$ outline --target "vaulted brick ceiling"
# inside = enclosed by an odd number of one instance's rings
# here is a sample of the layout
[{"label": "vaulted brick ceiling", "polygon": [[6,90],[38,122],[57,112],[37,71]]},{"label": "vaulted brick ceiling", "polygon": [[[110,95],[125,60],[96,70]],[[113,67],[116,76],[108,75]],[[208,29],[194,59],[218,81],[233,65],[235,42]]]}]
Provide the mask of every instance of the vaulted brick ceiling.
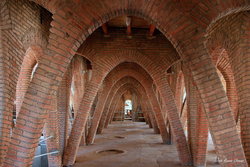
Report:
[{"label": "vaulted brick ceiling", "polygon": [[[221,166],[246,166],[250,164],[249,137],[250,133],[249,72],[250,53],[249,48],[250,2],[246,0],[119,0],[35,0],[31,3],[27,0],[10,0],[0,2],[1,39],[0,44],[1,81],[0,91],[1,95],[0,132],[0,166],[30,166],[32,162],[37,143],[44,128],[48,136],[55,136],[48,141],[48,152],[57,150],[61,153],[49,156],[50,166],[69,166],[74,165],[79,144],[90,144],[94,142],[96,133],[101,133],[103,128],[108,125],[116,108],[116,104],[122,102],[121,98],[132,97],[125,93],[129,91],[137,97],[136,104],[141,105],[145,115],[145,119],[150,120],[155,132],[161,134],[163,144],[171,144],[171,132],[174,137],[181,165],[189,165],[204,166],[206,162],[208,127],[212,136]],[[11,128],[12,123],[11,116],[14,107],[17,113],[17,124]],[[186,138],[183,126],[187,123],[188,134]],[[236,122],[241,128],[241,136],[238,132]],[[72,105],[75,112],[67,113]],[[72,124],[67,115],[71,115]],[[219,78],[223,78],[223,84]]]}]

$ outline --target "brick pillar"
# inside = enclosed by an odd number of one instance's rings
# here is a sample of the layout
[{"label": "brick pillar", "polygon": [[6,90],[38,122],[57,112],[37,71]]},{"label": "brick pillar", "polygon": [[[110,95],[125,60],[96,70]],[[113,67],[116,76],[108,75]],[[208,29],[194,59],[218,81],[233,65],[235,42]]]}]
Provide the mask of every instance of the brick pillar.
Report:
[{"label": "brick pillar", "polygon": [[139,98],[137,97],[133,94],[132,99],[132,121],[135,121],[139,119],[137,117],[139,116],[136,116],[138,104],[137,99]]},{"label": "brick pillar", "polygon": [[104,119],[105,121],[104,128],[107,128],[109,123],[111,123],[113,120],[114,115],[116,110],[117,110],[118,107],[119,109],[119,104],[120,104],[122,100],[123,102],[122,98],[121,98],[116,97],[115,99],[115,95],[114,95],[110,104],[110,106],[108,110],[107,111],[106,118]]},{"label": "brick pillar", "polygon": [[[75,28],[73,33],[71,33],[72,28],[66,27],[69,26],[61,23],[68,19],[61,15],[65,15],[61,13],[59,15],[54,12],[53,16],[53,20],[51,23],[49,44],[47,46],[48,52],[43,53],[42,57],[39,61],[39,63],[33,78],[32,79],[29,86],[24,98],[18,117],[16,125],[13,130],[10,143],[8,148],[7,155],[4,162],[4,166],[11,166],[9,167],[17,166],[22,167],[27,166],[31,166],[36,148],[43,129],[45,120],[50,112],[51,101],[49,101],[55,94],[62,79],[63,75],[66,71],[72,57],[79,45],[83,40],[81,28]],[[67,39],[61,36],[61,33],[67,33],[68,33]],[[66,47],[60,47],[65,45],[65,41],[67,41]],[[61,29],[61,32],[56,31],[59,29]],[[61,27],[62,24],[64,28],[62,30]]]},{"label": "brick pillar", "polygon": [[68,134],[69,122],[70,107],[69,105],[70,87],[70,80],[69,72],[66,72],[64,76],[58,89],[57,96],[57,106],[59,121],[58,120],[59,126],[59,132],[60,150],[60,151],[61,156],[66,146]]},{"label": "brick pillar", "polygon": [[167,127],[164,119],[163,114],[161,110],[158,102],[154,93],[152,89],[149,88],[145,91],[147,91],[148,96],[150,100],[151,107],[153,110],[154,116],[155,114],[156,121],[160,131],[160,133],[162,137],[163,143],[170,144],[171,144],[171,140],[170,142],[169,139]]},{"label": "brick pillar", "polygon": [[[188,67],[191,71],[191,76],[193,79],[199,93],[199,97],[201,97],[209,124],[209,128],[217,151],[217,154],[220,160],[220,164],[223,166],[232,166],[243,167],[247,166],[245,156],[242,147],[241,142],[236,126],[233,113],[232,113],[228,99],[215,67],[212,62],[210,57],[207,53],[207,51],[204,47],[204,41],[197,39],[202,35],[197,33],[198,36],[194,35],[188,39],[194,42],[188,48],[186,60],[188,64]],[[192,38],[197,38],[193,41]]]},{"label": "brick pillar", "polygon": [[107,94],[108,90],[106,89],[103,90],[98,92],[99,97],[100,97],[97,103],[96,111],[94,113],[90,129],[89,128],[89,132],[87,136],[87,144],[93,144],[95,136],[98,126],[100,122],[101,117],[103,113],[104,107],[106,102]]},{"label": "brick pillar", "polygon": [[108,112],[108,106],[106,105],[108,105],[107,103],[104,107],[103,112],[101,116],[101,119],[99,125],[98,124],[97,134],[101,134],[105,124]]},{"label": "brick pillar", "polygon": [[187,75],[185,75],[185,84],[187,96],[186,95],[187,101],[187,117],[188,119],[187,124],[188,138],[188,142],[192,156],[193,161],[194,161],[194,157],[196,157],[196,151],[195,153],[196,147],[196,135],[197,117],[197,113],[198,109],[197,102],[196,88],[193,85],[192,79]]},{"label": "brick pillar", "polygon": [[190,165],[192,164],[192,160],[189,148],[184,131],[179,115],[175,102],[175,101],[172,90],[170,88],[167,81],[167,76],[166,76],[164,71],[160,71],[162,70],[160,68],[158,72],[156,69],[155,73],[157,74],[155,81],[157,87],[160,93],[161,97],[163,101],[166,105],[166,110],[168,117],[168,118],[173,135],[173,137],[175,141],[179,156],[180,160],[183,165]]},{"label": "brick pillar", "polygon": [[[45,128],[45,137],[47,138],[51,136],[52,136],[50,139],[46,140],[47,147],[47,151],[48,153],[58,151],[60,151],[59,136],[59,123],[57,107],[57,96],[54,95],[51,100],[51,109],[49,113],[48,114],[48,118],[46,119]],[[54,154],[48,155],[48,159],[49,167],[56,167],[61,166],[62,161],[61,158],[61,153],[58,153]]]},{"label": "brick pillar", "polygon": [[21,55],[25,55],[22,48],[22,43],[18,39],[17,35],[13,33],[12,29],[12,25],[9,8],[8,1],[6,0],[2,0],[0,3],[0,20],[1,24],[0,29],[0,77],[1,75],[0,82],[0,123],[0,166],[2,166],[6,155],[6,152],[9,147],[10,138],[11,134],[12,127],[14,126],[13,119],[13,114],[15,95],[16,85],[18,74],[20,69],[20,65],[19,63]]},{"label": "brick pillar", "polygon": [[143,103],[145,104],[145,108],[147,111],[149,115],[149,117],[151,121],[152,126],[154,130],[155,135],[156,134],[160,134],[160,131],[158,127],[157,120],[156,122],[155,117],[153,113],[152,112],[151,106],[147,103],[150,103],[146,101]]},{"label": "brick pillar", "polygon": [[194,162],[194,166],[200,167],[203,166],[205,167],[206,165],[207,146],[208,136],[208,124],[204,109],[203,110],[203,105],[200,99],[199,99],[197,103],[198,103],[197,117],[196,134],[196,148],[198,148],[194,151],[196,151],[195,157],[193,157]]},{"label": "brick pillar", "polygon": [[[112,123],[112,121],[116,121],[118,120],[114,118],[115,116],[116,115],[120,116],[121,115],[120,110],[121,112],[121,104],[124,104],[124,98],[122,97],[118,98],[117,96],[114,101],[116,102],[110,104],[112,105],[110,106],[114,106],[112,104],[115,104],[114,107],[111,107],[108,113],[105,123],[104,128],[108,128],[108,125]],[[122,119],[125,117],[121,117]],[[119,114],[116,114],[117,112]]]},{"label": "brick pillar", "polygon": [[188,75],[187,70],[186,68],[185,71],[185,82],[187,94],[187,109],[188,127],[187,125],[188,131],[188,141],[193,161],[193,165],[199,167],[206,166],[207,141],[208,139],[208,126],[205,114],[205,112],[203,109],[203,105],[200,99],[199,95],[190,75]]},{"label": "brick pillar", "polygon": [[243,17],[243,23],[242,28],[243,26],[243,32],[241,32],[242,36],[241,35],[241,40],[236,43],[234,43],[232,48],[234,48],[230,54],[229,55],[232,62],[232,66],[234,73],[234,77],[236,82],[236,86],[238,91],[239,105],[240,122],[241,128],[241,137],[242,143],[247,161],[249,165],[250,163],[250,139],[249,141],[250,133],[250,101],[249,103],[250,95],[250,79],[249,81],[250,75],[250,45],[249,47],[250,41],[250,14],[246,13]]},{"label": "brick pillar", "polygon": [[150,119],[148,110],[145,105],[145,97],[144,96],[146,95],[141,95],[139,98],[139,102],[142,113],[143,113],[146,124],[148,124],[149,128],[153,128],[151,118]]},{"label": "brick pillar", "polygon": [[76,155],[81,139],[85,126],[87,122],[88,116],[95,97],[97,93],[100,83],[95,83],[90,81],[90,82],[87,83],[86,86],[85,92],[80,106],[79,111],[74,121],[69,139],[68,138],[68,143],[64,153],[63,164],[66,166],[73,165],[75,162]]},{"label": "brick pillar", "polygon": [[[223,76],[225,80],[226,84],[226,93],[229,100],[230,105],[232,110],[234,114],[236,120],[239,113],[238,112],[238,95],[236,87],[236,85],[233,72],[230,64],[225,68],[219,67],[219,66],[217,67]],[[236,121],[238,121],[237,119]]]}]

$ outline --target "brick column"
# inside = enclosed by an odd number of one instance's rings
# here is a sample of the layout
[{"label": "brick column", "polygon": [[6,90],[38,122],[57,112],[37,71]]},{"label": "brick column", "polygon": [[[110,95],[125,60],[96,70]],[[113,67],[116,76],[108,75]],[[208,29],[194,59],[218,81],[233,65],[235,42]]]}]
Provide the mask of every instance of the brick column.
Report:
[{"label": "brick column", "polygon": [[93,144],[95,136],[100,120],[103,113],[104,107],[106,101],[105,99],[107,98],[107,94],[108,90],[107,89],[103,89],[103,90],[98,92],[99,97],[100,97],[97,103],[96,110],[94,113],[90,129],[89,128],[89,132],[87,136],[87,144]]},{"label": "brick column", "polygon": [[73,165],[75,162],[76,155],[81,139],[85,126],[87,122],[88,116],[95,97],[97,93],[100,83],[96,83],[92,81],[91,81],[87,83],[86,86],[85,92],[80,106],[79,111],[74,121],[69,139],[68,138],[68,143],[64,153],[63,164],[66,166]]},{"label": "brick column", "polygon": [[[66,20],[70,22],[70,20],[65,17],[65,13],[61,12],[60,15],[54,14],[50,33],[50,40],[48,46],[47,45],[48,52],[44,53],[39,61],[39,63],[33,78],[32,79],[29,86],[24,98],[18,117],[16,125],[13,130],[10,143],[8,148],[7,155],[4,162],[4,166],[8,167],[12,167],[14,166],[18,167],[31,166],[37,145],[43,129],[45,120],[48,118],[48,112],[51,112],[51,99],[56,95],[55,92],[56,92],[69,63],[79,45],[82,41],[82,29],[78,27],[74,29],[74,33],[72,33],[72,28],[70,28],[61,23]],[[67,37],[62,37],[61,34],[65,34],[67,32]],[[59,49],[60,46],[66,46]],[[72,39],[72,34],[74,36]],[[60,28],[60,32],[58,31]],[[54,27],[59,26],[56,28]]]},{"label": "brick column", "polygon": [[[51,100],[50,112],[48,114],[48,118],[46,119],[45,128],[45,136],[46,138],[51,137],[50,139],[46,140],[47,147],[47,151],[48,153],[58,151],[60,151],[59,136],[59,118],[57,108],[57,96],[54,95],[50,100]],[[48,155],[48,159],[49,167],[56,167],[61,166],[62,162],[62,160],[61,153],[55,153],[57,154],[52,154]]]},{"label": "brick column", "polygon": [[169,139],[167,127],[164,119],[163,114],[159,106],[158,102],[154,93],[152,89],[152,87],[150,91],[149,87],[146,91],[147,91],[148,96],[150,100],[151,106],[153,110],[153,112],[155,116],[157,124],[159,128],[161,136],[162,136],[163,141],[164,142],[162,143],[171,144],[171,140],[170,142]]},{"label": "brick column", "polygon": [[207,143],[208,137],[208,126],[205,114],[205,111],[203,110],[203,106],[196,88],[194,85],[193,81],[188,72],[188,68],[185,68],[185,85],[187,94],[186,99],[187,97],[187,116],[188,120],[187,124],[188,124],[187,128],[188,132],[188,141],[193,161],[193,165],[199,167],[206,166]]},{"label": "brick column", "polygon": [[232,166],[243,167],[247,166],[246,164],[245,157],[238,132],[237,131],[236,125],[233,114],[231,110],[229,102],[222,84],[218,75],[216,69],[207,53],[207,51],[204,47],[204,44],[202,40],[192,40],[193,37],[198,39],[201,35],[200,33],[199,36],[193,35],[190,40],[194,43],[189,45],[186,58],[188,65],[188,67],[191,71],[191,76],[193,79],[196,87],[203,103],[209,125],[209,127],[217,152],[217,154],[220,160],[220,164],[223,166]]},{"label": "brick column", "polygon": [[179,156],[180,160],[183,165],[190,165],[192,164],[192,160],[188,144],[187,143],[186,138],[182,124],[179,115],[175,102],[175,100],[171,89],[167,83],[167,77],[163,71],[159,71],[162,69],[158,69],[153,72],[156,73],[155,80],[156,85],[159,91],[163,101],[166,105],[166,110],[171,129],[173,133],[173,137],[175,141]]},{"label": "brick column", "polygon": [[149,116],[152,126],[153,130],[154,128],[154,133],[157,134],[161,133],[160,132],[159,128],[158,127],[157,120],[156,122],[155,117],[153,113],[151,112],[153,112],[150,105],[148,103],[150,102],[144,101],[145,109],[145,111],[146,109]]},{"label": "brick column", "polygon": [[9,5],[7,0],[2,0],[0,3],[0,20],[1,24],[0,31],[0,77],[1,75],[0,82],[0,140],[0,166],[2,166],[6,155],[6,151],[8,150],[11,135],[12,127],[14,126],[13,119],[13,114],[15,97],[15,93],[18,76],[19,70],[20,70],[20,66],[19,62],[24,52],[22,48],[22,44],[16,34],[13,33],[12,28],[13,27],[11,18],[10,13]]},{"label": "brick column", "polygon": [[68,134],[69,122],[70,107],[69,104],[70,88],[70,84],[71,78],[70,80],[69,72],[66,72],[58,89],[57,96],[57,107],[59,120],[58,123],[60,128],[59,129],[60,153],[62,156],[65,146],[66,148]]},{"label": "brick column", "polygon": [[239,113],[240,117],[241,133],[241,137],[242,143],[247,161],[249,165],[250,163],[250,139],[249,141],[250,133],[250,101],[249,103],[250,95],[250,79],[249,81],[250,75],[250,45],[249,47],[250,41],[250,14],[246,13],[242,18],[243,22],[242,28],[243,32],[241,32],[242,37],[241,35],[240,41],[237,41],[237,43],[233,43],[233,49],[229,56],[232,62],[232,67],[234,72],[234,76],[238,93],[239,103]]}]

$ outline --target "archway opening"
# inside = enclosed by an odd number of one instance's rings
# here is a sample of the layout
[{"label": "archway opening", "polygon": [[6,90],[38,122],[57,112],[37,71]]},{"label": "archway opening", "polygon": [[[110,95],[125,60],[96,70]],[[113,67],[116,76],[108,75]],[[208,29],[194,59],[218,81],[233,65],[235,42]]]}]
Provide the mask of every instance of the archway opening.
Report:
[{"label": "archway opening", "polygon": [[132,107],[133,109],[132,100],[128,99],[129,100],[125,100],[124,111],[124,119],[127,120],[132,120],[132,113],[133,115],[132,111],[133,113]]}]

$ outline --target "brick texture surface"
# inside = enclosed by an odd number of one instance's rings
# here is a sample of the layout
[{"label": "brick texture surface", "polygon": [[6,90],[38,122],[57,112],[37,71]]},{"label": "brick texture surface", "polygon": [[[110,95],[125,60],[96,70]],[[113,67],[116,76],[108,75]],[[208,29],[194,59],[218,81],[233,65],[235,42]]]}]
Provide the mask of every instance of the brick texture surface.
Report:
[{"label": "brick texture surface", "polygon": [[[250,83],[249,78],[250,59],[249,52],[250,2],[245,0],[220,0],[216,1],[196,0],[185,1],[163,0],[123,0],[119,1],[109,0],[47,0],[1,0],[0,5],[0,138],[0,166],[9,167],[22,167],[31,166],[40,136],[44,130],[47,136],[55,136],[47,141],[48,151],[60,150],[58,154],[49,156],[49,166],[73,165],[78,151],[79,144],[93,143],[96,133],[100,133],[112,120],[115,112],[121,109],[127,90],[132,91],[135,108],[141,107],[147,123],[154,128],[155,133],[161,133],[164,143],[174,139],[179,154],[180,162],[184,165],[204,166],[206,162],[206,151],[208,128],[211,134],[221,166],[230,167],[246,167],[250,162],[249,135],[250,137],[249,110]],[[156,31],[154,38],[147,38],[148,29],[140,29],[132,28],[132,38],[128,38],[123,28],[108,28],[108,38],[104,37],[100,26],[118,16],[133,16],[140,17],[156,27],[160,32]],[[184,88],[187,94],[186,103],[183,102]],[[13,112],[17,114],[16,125],[13,121]],[[187,138],[184,132],[186,125],[188,132]],[[74,117],[71,111],[73,105]],[[240,125],[240,135],[237,129]]]}]

